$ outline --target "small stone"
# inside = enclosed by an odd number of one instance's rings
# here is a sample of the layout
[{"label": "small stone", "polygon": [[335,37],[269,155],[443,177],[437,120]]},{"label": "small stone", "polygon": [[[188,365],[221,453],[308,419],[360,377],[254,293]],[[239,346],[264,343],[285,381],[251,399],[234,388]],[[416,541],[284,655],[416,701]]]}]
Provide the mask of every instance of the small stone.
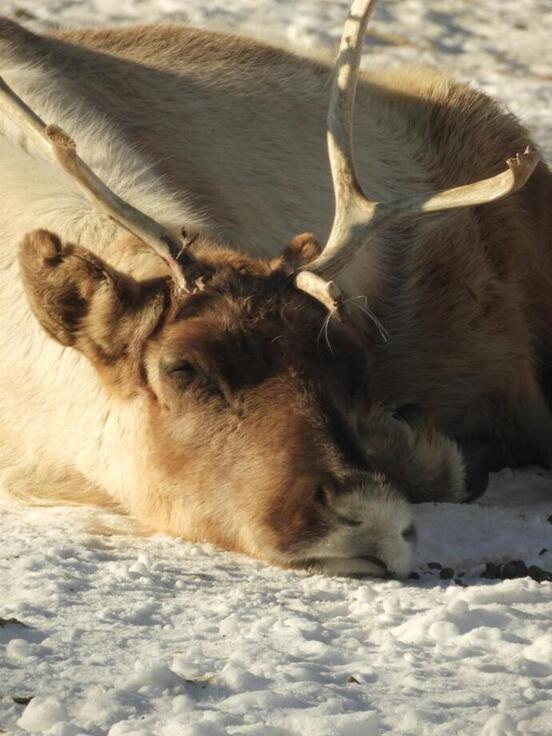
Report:
[{"label": "small stone", "polygon": [[28,705],[31,701],[33,696],[12,696],[12,699],[16,704],[21,705]]},{"label": "small stone", "polygon": [[520,560],[513,560],[501,566],[500,573],[500,577],[503,579],[514,579],[523,577],[527,577],[528,572],[526,564]]},{"label": "small stone", "polygon": [[442,569],[442,565],[440,563],[436,562],[431,562],[427,564],[427,567],[430,569],[440,570]]},{"label": "small stone", "polygon": [[411,572],[408,577],[409,579],[418,580],[420,579],[420,574],[416,572]]},{"label": "small stone", "polygon": [[454,576],[454,570],[451,568],[442,568],[440,572],[440,578],[444,580],[452,579]]},{"label": "small stone", "polygon": [[534,566],[530,566],[528,571],[531,578],[537,582],[542,582],[544,578],[543,579],[542,573],[543,571],[538,566],[532,565]]},{"label": "small stone", "polygon": [[529,567],[528,572],[529,576],[535,581],[540,583],[544,581],[552,581],[552,573],[549,572],[537,566],[534,565]]},{"label": "small stone", "polygon": [[0,617],[0,628],[3,628],[7,626],[12,625],[19,626],[25,628],[30,628],[26,624],[15,618],[3,619],[5,618]]},{"label": "small stone", "polygon": [[481,575],[482,578],[491,579],[500,579],[501,575],[499,566],[493,563],[487,563],[485,569]]},{"label": "small stone", "polygon": [[456,584],[460,586],[465,588],[468,587],[466,583],[461,580],[460,577],[456,577],[454,580]]}]

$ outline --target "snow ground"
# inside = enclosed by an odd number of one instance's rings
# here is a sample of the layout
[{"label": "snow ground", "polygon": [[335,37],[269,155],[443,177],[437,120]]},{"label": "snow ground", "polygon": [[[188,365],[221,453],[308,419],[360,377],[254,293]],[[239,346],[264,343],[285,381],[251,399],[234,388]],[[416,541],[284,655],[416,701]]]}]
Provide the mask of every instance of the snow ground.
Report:
[{"label": "snow ground", "polygon": [[[47,733],[51,736],[220,736],[374,736],[378,735],[547,736],[552,733],[552,584],[526,579],[491,581],[479,578],[485,563],[518,559],[552,570],[552,479],[538,473],[520,475],[504,471],[479,503],[471,506],[423,505],[416,509],[420,538],[417,569],[421,579],[404,583],[331,579],[277,570],[238,556],[161,537],[145,538],[134,535],[128,521],[111,514],[81,508],[47,509],[0,505],[0,728],[11,734]],[[470,80],[501,99],[526,122],[552,161],[552,1],[544,0],[381,0],[372,29],[369,64],[421,61],[447,67],[456,75]],[[83,0],[0,0],[0,11],[40,29],[55,24],[125,23],[164,18],[210,27],[256,30],[277,40],[316,49],[336,44],[347,0]],[[430,561],[454,569],[454,579],[442,580]],[[27,707],[13,700],[33,697]]]}]

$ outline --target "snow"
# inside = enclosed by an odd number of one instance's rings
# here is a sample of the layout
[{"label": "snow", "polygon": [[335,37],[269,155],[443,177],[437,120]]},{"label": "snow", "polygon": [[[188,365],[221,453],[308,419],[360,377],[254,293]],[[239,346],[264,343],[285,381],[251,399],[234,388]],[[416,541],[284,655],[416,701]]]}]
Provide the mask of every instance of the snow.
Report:
[{"label": "snow", "polygon": [[[449,70],[456,77],[470,81],[505,102],[512,111],[524,119],[550,159],[552,155],[552,120],[550,113],[552,70],[552,5],[550,0],[380,0],[370,25],[368,43],[370,67],[406,63],[425,63]],[[0,11],[18,18],[32,27],[41,28],[63,25],[127,24],[157,20],[184,22],[201,27],[246,32],[271,41],[315,51],[334,48],[339,40],[350,0],[235,0],[231,3],[221,0],[78,0],[0,0]]]},{"label": "snow", "polygon": [[[520,474],[505,470],[493,479],[492,487],[475,505],[421,505],[415,512],[420,537],[416,568],[420,578],[403,582],[328,578],[278,570],[246,558],[160,536],[138,537],[129,519],[87,508],[30,508],[0,505],[0,728],[14,735],[40,733],[52,736],[221,736],[373,736],[380,735],[547,736],[552,730],[552,583],[523,578],[500,581],[481,579],[485,565],[517,559],[552,570],[552,478],[539,471]],[[436,64],[498,96],[525,121],[552,160],[552,3],[546,0],[381,0],[372,28],[367,63],[381,65],[412,61]],[[0,11],[40,29],[57,24],[124,23],[163,18],[260,33],[276,41],[318,50],[334,46],[348,2],[344,0],[138,0],[0,0]],[[441,579],[441,567],[453,570],[451,579]]]},{"label": "snow", "polygon": [[[489,582],[478,577],[485,561],[501,562],[518,556],[552,568],[552,502],[542,498],[546,478],[505,472],[476,506],[422,505],[416,509],[421,533],[417,569],[421,579],[408,581],[346,580],[278,570],[246,558],[160,536],[139,538],[126,518],[86,508],[30,508],[1,506],[0,616],[27,624],[10,623],[0,628],[0,725],[12,734],[43,733],[54,735],[164,736],[236,734],[266,736],[367,736],[388,733],[422,736],[426,734],[549,734],[552,703],[552,584],[522,579]],[[430,561],[445,563],[455,570],[455,580],[440,580],[438,568],[427,568]],[[512,496],[523,487],[524,501],[514,505]],[[26,708],[12,700],[34,696]]]}]

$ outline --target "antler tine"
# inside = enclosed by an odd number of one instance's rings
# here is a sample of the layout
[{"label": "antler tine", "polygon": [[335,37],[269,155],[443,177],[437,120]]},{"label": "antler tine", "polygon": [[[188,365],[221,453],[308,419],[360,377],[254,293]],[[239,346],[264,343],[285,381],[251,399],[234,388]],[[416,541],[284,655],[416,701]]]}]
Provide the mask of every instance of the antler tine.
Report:
[{"label": "antler tine", "polygon": [[[365,223],[371,219],[376,203],[369,201],[363,193],[356,174],[353,147],[353,126],[355,98],[364,37],[369,19],[378,0],[353,0],[343,31],[334,73],[327,119],[328,130],[327,135],[328,150],[335,197],[335,214],[331,232],[323,252],[312,262],[302,269],[327,278],[338,273],[363,243]],[[311,278],[298,275],[297,286],[311,293],[310,286],[317,283],[316,292],[320,292],[322,285]],[[331,291],[336,294],[336,287],[332,284]]]},{"label": "antler tine", "polygon": [[327,136],[328,149],[336,202],[336,217],[351,201],[365,199],[357,179],[353,149],[353,126],[356,89],[364,39],[369,19],[378,0],[354,0],[344,26],[334,74],[327,118],[328,131]]},{"label": "antler tine", "polygon": [[[42,154],[58,163],[63,170],[75,181],[86,196],[95,206],[128,231],[135,235],[155,251],[170,268],[177,286],[183,290],[187,290],[186,280],[178,259],[183,250],[183,246],[168,230],[144,213],[134,208],[109,189],[77,154],[75,142],[58,126],[46,124],[6,83],[0,76],[0,107],[21,130],[24,135],[29,135],[34,145],[38,147]],[[186,259],[191,260],[190,254],[186,254]]]},{"label": "antler tine", "polygon": [[467,185],[441,191],[428,191],[385,202],[376,202],[368,199],[360,187],[355,170],[353,148],[353,122],[354,102],[364,35],[376,0],[353,0],[344,28],[335,70],[328,115],[328,149],[334,187],[336,210],[329,238],[321,254],[312,262],[304,266],[295,278],[297,287],[325,304],[337,307],[335,283],[324,287],[324,280],[335,277],[346,265],[365,242],[368,236],[374,234],[377,230],[406,215],[416,215],[487,203],[506,196],[523,186],[539,161],[538,153],[528,150],[507,160],[507,169],[499,175]]}]

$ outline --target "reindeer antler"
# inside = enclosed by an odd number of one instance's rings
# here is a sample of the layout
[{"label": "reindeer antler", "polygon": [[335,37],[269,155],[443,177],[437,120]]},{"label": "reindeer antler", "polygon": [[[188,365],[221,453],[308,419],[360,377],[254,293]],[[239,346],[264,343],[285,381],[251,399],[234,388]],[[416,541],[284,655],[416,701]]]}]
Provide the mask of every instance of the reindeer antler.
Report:
[{"label": "reindeer antler", "polygon": [[363,42],[369,18],[378,0],[353,0],[344,28],[334,74],[328,114],[328,148],[336,203],[334,220],[328,240],[321,254],[313,261],[302,268],[295,278],[296,286],[332,309],[337,309],[336,284],[325,280],[337,275],[371,235],[401,217],[465,207],[490,202],[506,196],[523,186],[540,160],[536,151],[527,150],[506,161],[508,168],[499,175],[467,185],[441,191],[429,191],[386,202],[370,201],[363,192],[356,174],[353,150],[353,123],[354,103]]},{"label": "reindeer antler", "polygon": [[[77,154],[75,143],[70,136],[57,126],[46,124],[6,83],[0,76],[0,104],[2,109],[22,131],[24,135],[29,135],[34,145],[38,147],[42,154],[58,163],[61,167],[77,184],[91,202],[124,228],[139,238],[156,252],[168,265],[179,288],[188,290],[182,266],[194,266],[194,260],[190,254],[184,251],[184,244],[176,239],[168,230],[144,213],[134,208],[109,189]],[[183,257],[187,260],[182,264]]]}]

